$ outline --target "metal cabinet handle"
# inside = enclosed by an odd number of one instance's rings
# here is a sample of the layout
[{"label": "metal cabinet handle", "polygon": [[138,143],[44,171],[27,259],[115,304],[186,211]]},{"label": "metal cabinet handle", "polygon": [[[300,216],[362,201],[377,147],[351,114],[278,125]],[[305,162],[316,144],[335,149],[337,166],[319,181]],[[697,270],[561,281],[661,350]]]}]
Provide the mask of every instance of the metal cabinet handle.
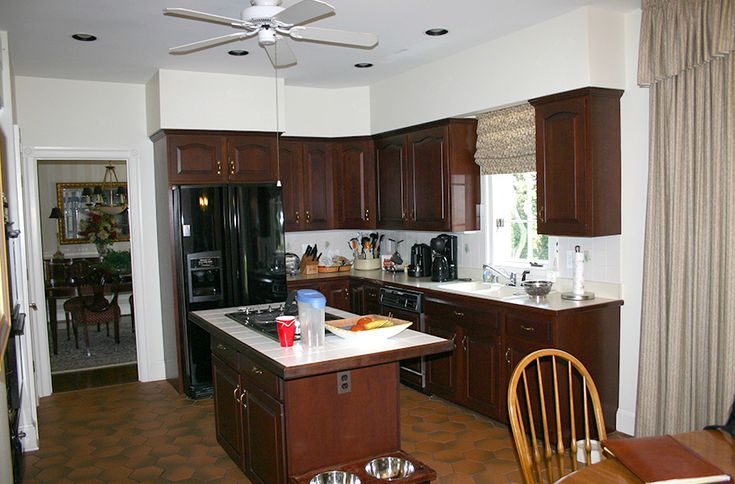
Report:
[{"label": "metal cabinet handle", "polygon": [[509,364],[511,363],[510,356],[510,348],[507,348],[506,352],[505,353],[505,361]]},{"label": "metal cabinet handle", "polygon": [[241,394],[239,394],[240,390],[239,384],[233,391],[233,396],[235,400],[239,403],[240,403],[240,400]]},{"label": "metal cabinet handle", "polygon": [[416,214],[415,209],[411,211],[411,217],[413,221],[416,221]]},{"label": "metal cabinet handle", "polygon": [[243,408],[247,408],[246,397],[247,399],[247,391],[243,389],[240,400],[239,401]]},{"label": "metal cabinet handle", "polygon": [[233,175],[235,174],[235,162],[234,160],[230,160],[229,165],[230,163],[230,174]]},{"label": "metal cabinet handle", "polygon": [[456,333],[454,333],[451,338],[452,343],[455,344],[456,344]]},{"label": "metal cabinet handle", "polygon": [[402,220],[404,221],[408,221],[408,217],[406,212],[405,209],[402,213]]},{"label": "metal cabinet handle", "polygon": [[300,223],[300,215],[298,210],[296,211],[295,212],[295,219],[297,224]]},{"label": "metal cabinet handle", "polygon": [[306,219],[306,223],[309,224],[310,224],[310,212],[311,211],[307,210],[305,212]]},{"label": "metal cabinet handle", "polygon": [[523,331],[528,332],[534,332],[536,328],[527,326],[521,324],[520,327]]},{"label": "metal cabinet handle", "polygon": [[544,220],[545,216],[545,211],[543,203],[537,203],[538,218],[541,220]]},{"label": "metal cabinet handle", "polygon": [[217,160],[216,163],[216,167],[217,175],[221,175],[222,173],[222,162],[219,160]]},{"label": "metal cabinet handle", "polygon": [[465,335],[462,340],[462,343],[463,351],[467,352],[467,339],[468,339],[466,335]]},{"label": "metal cabinet handle", "polygon": [[454,310],[453,312],[455,316],[460,317],[460,318],[464,316],[464,312],[460,311],[458,311]]},{"label": "metal cabinet handle", "polygon": [[365,220],[368,221],[370,220],[369,208],[366,208],[365,211]]},{"label": "metal cabinet handle", "polygon": [[251,368],[251,372],[257,375],[261,375],[263,374],[263,370],[257,367],[258,366],[254,366]]},{"label": "metal cabinet handle", "polygon": [[217,349],[225,351],[228,349],[227,347],[220,343],[218,343],[216,347]]},{"label": "metal cabinet handle", "polygon": [[349,298],[350,294],[349,289],[347,288],[344,289],[345,295],[345,297]]}]

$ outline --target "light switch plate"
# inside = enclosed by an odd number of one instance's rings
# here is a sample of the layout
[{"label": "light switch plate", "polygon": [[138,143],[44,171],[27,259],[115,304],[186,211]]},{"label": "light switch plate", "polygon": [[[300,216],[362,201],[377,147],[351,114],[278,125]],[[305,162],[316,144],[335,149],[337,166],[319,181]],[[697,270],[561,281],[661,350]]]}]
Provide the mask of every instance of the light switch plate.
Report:
[{"label": "light switch plate", "polygon": [[337,373],[337,393],[340,394],[351,393],[351,371],[343,371]]}]

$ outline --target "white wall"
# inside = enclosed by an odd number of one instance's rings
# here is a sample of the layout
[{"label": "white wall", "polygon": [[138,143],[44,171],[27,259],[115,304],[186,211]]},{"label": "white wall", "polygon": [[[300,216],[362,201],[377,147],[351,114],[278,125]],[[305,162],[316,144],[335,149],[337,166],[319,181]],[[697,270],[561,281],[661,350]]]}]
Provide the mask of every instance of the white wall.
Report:
[{"label": "white wall", "polygon": [[[621,44],[609,40],[622,38],[622,15],[589,8],[584,8],[422,66],[371,86],[371,130],[375,133],[437,119],[460,116],[512,104],[535,97],[594,84],[599,86],[623,88],[623,80],[619,73],[623,70]],[[593,54],[606,60],[590,62]]]},{"label": "white wall", "polygon": [[[647,170],[647,92],[635,86],[640,12],[628,15],[592,8],[583,8],[502,38],[436,61],[371,86],[371,129],[373,133],[442,118],[486,111],[535,97],[590,85],[627,90],[621,102],[623,187],[622,196],[623,235],[598,238],[559,238],[561,255],[561,277],[567,273],[565,252],[578,244],[591,252],[592,259],[586,268],[587,280],[597,282],[622,283],[625,303],[621,319],[620,408],[618,414],[618,430],[633,433],[640,319],[640,294]],[[461,234],[459,266],[484,262],[484,244],[475,242],[475,234]],[[424,241],[433,234],[404,233],[410,246],[413,240]]]},{"label": "white wall", "polygon": [[321,89],[290,86],[286,86],[286,115],[288,128],[284,134],[298,136],[311,136],[336,137],[366,135],[370,133],[370,91],[368,87],[362,87],[339,89]]},{"label": "white wall", "polygon": [[[140,232],[131,242],[133,252],[140,254],[140,268],[149,274],[158,274],[157,227],[159,223],[154,210],[145,210],[145,207],[153,206],[155,193],[152,146],[146,132],[145,85],[37,78],[17,76],[15,98],[24,151],[40,147],[54,147],[62,149],[130,150],[137,156],[136,166],[127,165],[129,172],[136,171],[136,177],[128,176],[130,197],[137,196],[137,204],[144,209],[137,214],[131,212],[131,220],[139,216]],[[163,364],[160,290],[157,278],[143,277],[141,273],[135,286],[136,302],[145,332],[139,339],[146,345],[138,348],[141,378],[145,380],[163,379]]]}]

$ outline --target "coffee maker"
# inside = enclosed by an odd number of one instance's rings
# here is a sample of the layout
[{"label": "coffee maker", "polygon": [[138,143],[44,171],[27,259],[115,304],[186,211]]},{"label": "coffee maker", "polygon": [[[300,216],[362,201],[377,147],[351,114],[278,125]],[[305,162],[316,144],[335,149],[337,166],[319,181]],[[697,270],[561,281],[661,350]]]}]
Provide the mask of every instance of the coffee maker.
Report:
[{"label": "coffee maker", "polygon": [[436,237],[431,239],[430,243],[433,259],[431,273],[432,281],[440,282],[453,280],[457,280],[457,236],[446,234],[441,234]]},{"label": "coffee maker", "polygon": [[408,277],[427,277],[431,275],[432,257],[432,252],[430,246],[424,243],[417,243],[412,246],[411,251],[411,264],[408,270]]}]

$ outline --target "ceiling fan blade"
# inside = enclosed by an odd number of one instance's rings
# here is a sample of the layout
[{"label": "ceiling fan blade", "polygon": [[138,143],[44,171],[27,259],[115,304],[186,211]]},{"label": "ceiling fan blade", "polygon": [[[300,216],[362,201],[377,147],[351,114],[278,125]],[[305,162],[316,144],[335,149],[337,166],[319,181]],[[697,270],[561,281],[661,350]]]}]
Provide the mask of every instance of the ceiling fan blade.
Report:
[{"label": "ceiling fan blade", "polygon": [[238,32],[230,34],[216,37],[195,42],[174,47],[169,49],[169,53],[174,54],[187,53],[192,51],[211,47],[228,42],[238,40],[242,40],[255,34],[255,32]]},{"label": "ceiling fan blade", "polygon": [[377,44],[379,39],[376,34],[324,28],[320,28],[303,26],[297,26],[290,29],[289,35],[296,39],[349,45],[361,47],[372,47]]},{"label": "ceiling fan blade", "polygon": [[289,66],[297,63],[295,55],[285,39],[280,37],[275,44],[267,45],[263,45],[273,66],[277,68]]},{"label": "ceiling fan blade", "polygon": [[251,23],[238,19],[221,16],[193,10],[182,8],[164,8],[163,11],[164,15],[180,16],[196,20],[200,20],[224,24],[239,27],[253,27]]},{"label": "ceiling fan blade", "polygon": [[283,10],[271,18],[286,25],[294,25],[304,23],[313,19],[334,13],[334,7],[320,0],[303,0]]}]

